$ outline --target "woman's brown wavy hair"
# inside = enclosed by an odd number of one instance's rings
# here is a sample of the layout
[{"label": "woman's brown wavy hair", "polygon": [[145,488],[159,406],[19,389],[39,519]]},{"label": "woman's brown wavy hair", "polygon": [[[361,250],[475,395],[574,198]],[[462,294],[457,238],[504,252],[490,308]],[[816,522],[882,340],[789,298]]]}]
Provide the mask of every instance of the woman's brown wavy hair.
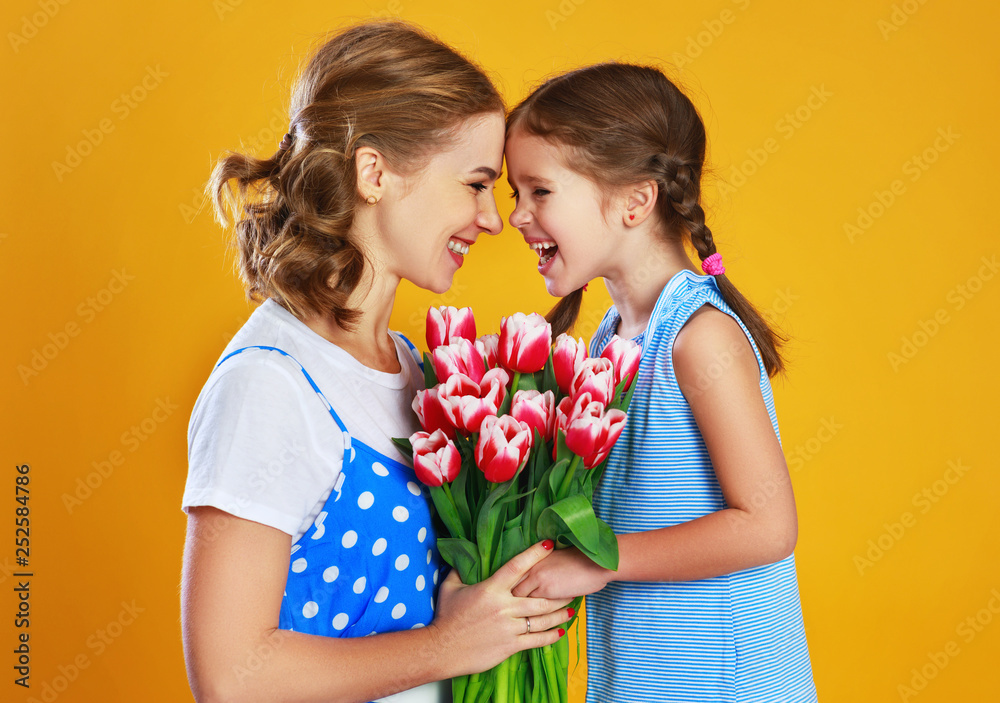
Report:
[{"label": "woman's brown wavy hair", "polygon": [[[511,111],[507,119],[507,134],[517,129],[569,148],[572,168],[610,194],[616,188],[647,180],[655,180],[658,185],[657,210],[665,225],[666,236],[687,236],[702,261],[717,251],[701,202],[701,180],[706,151],[706,134],[702,119],[689,99],[657,67],[611,62],[588,66],[547,80]],[[779,348],[785,340],[723,274],[714,277],[725,300],[752,333],[769,376],[783,371],[784,363]],[[563,298],[548,314],[555,335],[571,329],[578,316],[582,299],[582,288]]]},{"label": "woman's brown wavy hair", "polygon": [[429,154],[448,145],[456,135],[455,127],[472,116],[505,110],[503,100],[491,80],[472,62],[421,29],[396,20],[364,22],[332,35],[312,56],[293,87],[289,112],[292,146],[265,159],[230,151],[220,157],[206,186],[220,224],[230,227],[228,212],[231,208],[238,268],[249,298],[257,301],[272,297],[299,318],[330,314],[340,327],[351,328],[361,314],[347,305],[366,268],[365,254],[350,232],[357,207],[363,203],[356,181],[355,149],[368,145],[383,154],[391,167],[403,173],[416,173]]}]

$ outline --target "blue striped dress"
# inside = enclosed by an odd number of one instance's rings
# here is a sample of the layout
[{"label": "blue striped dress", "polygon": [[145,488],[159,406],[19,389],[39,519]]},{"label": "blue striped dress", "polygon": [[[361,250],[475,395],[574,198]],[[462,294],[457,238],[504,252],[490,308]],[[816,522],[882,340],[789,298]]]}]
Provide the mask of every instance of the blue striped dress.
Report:
[{"label": "blue striped dress", "polygon": [[[682,702],[795,703],[817,700],[799,601],[794,555],[779,562],[713,578],[683,582],[611,582],[601,591],[587,597],[588,703]],[[644,336],[642,357],[626,428],[610,456],[608,466],[594,499],[596,513],[619,534],[650,530],[685,522],[727,507],[694,417],[673,375],[672,350],[677,333],[700,306],[710,303],[738,321],[754,347],[760,369],[760,389],[777,436],[778,429],[769,379],[751,335],[722,298],[714,278],[683,270],[672,278],[659,297]],[[599,354],[616,330],[620,317],[613,306],[606,314],[591,342],[591,356]]]}]

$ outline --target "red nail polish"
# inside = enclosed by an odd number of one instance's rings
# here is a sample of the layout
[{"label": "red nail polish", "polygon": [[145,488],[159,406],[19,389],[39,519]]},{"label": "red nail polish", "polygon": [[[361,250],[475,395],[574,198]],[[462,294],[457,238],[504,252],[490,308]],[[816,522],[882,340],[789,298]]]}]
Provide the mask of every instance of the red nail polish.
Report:
[{"label": "red nail polish", "polygon": [[550,539],[546,539],[548,540],[543,541],[542,546],[544,549],[549,550],[553,549],[554,545],[554,541]]},{"label": "red nail polish", "polygon": [[574,616],[576,611],[572,608],[569,608],[568,611],[569,617],[573,617]]},{"label": "red nail polish", "polygon": [[559,628],[558,631],[558,635],[561,637],[565,635],[565,631],[563,628]]}]

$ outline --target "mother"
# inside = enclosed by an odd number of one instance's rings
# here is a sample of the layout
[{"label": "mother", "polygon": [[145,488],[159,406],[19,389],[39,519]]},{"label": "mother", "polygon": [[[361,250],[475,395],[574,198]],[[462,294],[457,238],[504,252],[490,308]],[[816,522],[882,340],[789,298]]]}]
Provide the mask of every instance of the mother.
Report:
[{"label": "mother", "polygon": [[503,227],[491,191],[501,169],[504,133],[503,100],[483,72],[450,48],[410,25],[393,22],[360,24],[330,38],[313,56],[293,89],[290,130],[272,159],[230,153],[218,162],[209,185],[220,222],[228,225],[227,206],[233,207],[239,266],[249,297],[263,301],[228,346],[197,400],[189,427],[189,473],[183,503],[189,517],[181,600],[184,646],[190,684],[198,701],[367,701],[407,690],[394,701],[446,700],[446,678],[487,669],[517,651],[555,642],[569,602],[511,596],[510,589],[551,545],[536,544],[483,584],[465,587],[454,573],[442,581],[434,608],[441,565],[425,496],[389,440],[418,430],[410,403],[423,378],[408,341],[387,329],[398,285],[403,278],[433,292],[444,292],[480,233],[498,234]]}]

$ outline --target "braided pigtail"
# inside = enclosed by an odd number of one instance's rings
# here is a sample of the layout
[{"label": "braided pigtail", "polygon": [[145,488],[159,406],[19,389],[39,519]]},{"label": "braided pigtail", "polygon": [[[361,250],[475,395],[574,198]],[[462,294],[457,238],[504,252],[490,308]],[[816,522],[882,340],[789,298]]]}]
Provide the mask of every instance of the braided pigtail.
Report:
[{"label": "braided pigtail", "polygon": [[580,288],[563,297],[546,315],[546,319],[551,325],[553,339],[572,330],[579,316],[582,303],[584,289]]},{"label": "braided pigtail", "polygon": [[[700,202],[700,168],[691,166],[675,158],[663,157],[660,162],[665,164],[664,177],[672,179],[665,182],[665,194],[669,206],[680,219],[683,229],[689,234],[691,242],[703,264],[703,270],[710,273],[718,269],[703,263],[718,253],[712,232],[705,222],[705,214]],[[759,350],[768,375],[773,376],[784,370],[784,362],[780,352],[781,345],[787,340],[770,326],[751,302],[745,298],[726,276],[723,268],[714,277],[723,297],[750,332]]]}]

